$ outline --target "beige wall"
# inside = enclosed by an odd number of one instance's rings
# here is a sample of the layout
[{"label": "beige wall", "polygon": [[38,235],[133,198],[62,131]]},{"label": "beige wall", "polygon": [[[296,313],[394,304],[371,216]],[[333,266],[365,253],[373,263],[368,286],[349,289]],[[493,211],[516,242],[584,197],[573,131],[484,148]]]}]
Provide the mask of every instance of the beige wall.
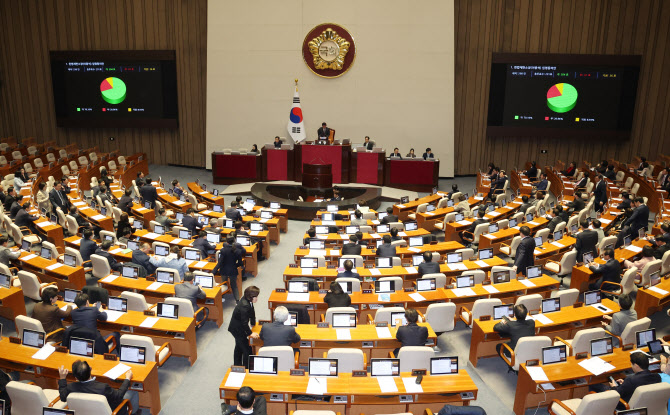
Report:
[{"label": "beige wall", "polygon": [[[270,142],[275,135],[287,136],[286,126],[293,93],[293,80],[298,77],[300,95],[308,138],[313,138],[322,121],[337,130],[337,139],[348,138],[357,143],[367,134],[390,152],[396,145],[405,154],[411,146],[420,153],[429,146],[441,159],[440,176],[454,176],[454,0],[356,0],[334,1],[310,0],[277,0],[232,1],[208,0],[207,81],[207,153],[225,148],[250,147],[252,143],[262,144]],[[325,22],[337,23],[347,28],[356,41],[356,59],[349,72],[337,79],[323,79],[313,74],[303,62],[301,51],[304,36],[316,25]],[[211,158],[207,156],[207,167],[211,168]]]}]

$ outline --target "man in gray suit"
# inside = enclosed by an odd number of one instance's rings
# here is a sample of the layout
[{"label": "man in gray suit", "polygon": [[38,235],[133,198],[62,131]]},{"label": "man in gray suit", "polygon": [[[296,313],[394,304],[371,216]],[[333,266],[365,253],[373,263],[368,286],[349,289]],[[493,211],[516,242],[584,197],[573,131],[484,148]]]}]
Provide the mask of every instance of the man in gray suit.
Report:
[{"label": "man in gray suit", "polygon": [[[175,297],[187,299],[191,301],[194,311],[198,309],[197,303],[197,299],[205,299],[206,295],[199,285],[194,285],[194,274],[191,272],[186,272],[184,275],[184,282],[180,284],[174,284],[175,293]],[[198,319],[202,318],[202,314],[198,314]],[[200,328],[202,324],[201,325],[196,328]]]},{"label": "man in gray suit", "polygon": [[296,333],[295,328],[289,325],[284,325],[290,314],[285,306],[278,306],[274,312],[274,321],[263,325],[260,332],[260,338],[263,342],[263,346],[289,346],[300,341],[301,339],[300,335]]},{"label": "man in gray suit", "polygon": [[365,226],[369,223],[366,219],[362,219],[362,213],[359,209],[355,210],[354,215],[355,217],[351,219],[351,225],[354,226]]},{"label": "man in gray suit", "polygon": [[635,310],[631,309],[633,302],[628,294],[622,294],[619,298],[619,303],[621,311],[614,313],[612,316],[604,315],[602,323],[605,329],[615,335],[620,336],[628,323],[632,322],[637,320],[637,314]]},{"label": "man in gray suit", "polygon": [[14,260],[18,258],[21,253],[17,246],[13,250],[8,247],[8,238],[5,236],[0,236],[0,263],[1,263],[9,267],[10,266],[10,260]]},{"label": "man in gray suit", "polygon": [[391,244],[391,235],[383,235],[383,244],[378,247],[376,252],[376,256],[381,257],[396,257],[396,247]]}]

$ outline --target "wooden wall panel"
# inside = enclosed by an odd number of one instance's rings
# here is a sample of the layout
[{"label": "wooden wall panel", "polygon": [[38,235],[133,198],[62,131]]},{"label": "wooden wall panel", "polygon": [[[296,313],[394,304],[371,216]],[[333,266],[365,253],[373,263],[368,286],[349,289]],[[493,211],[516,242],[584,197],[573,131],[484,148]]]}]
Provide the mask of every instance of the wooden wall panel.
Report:
[{"label": "wooden wall panel", "polygon": [[[205,136],[207,0],[25,0],[17,1],[1,0],[0,5],[0,112],[0,136],[36,137],[40,140],[56,139],[59,144],[78,143],[83,147],[98,145],[104,151],[119,149],[122,154],[146,152],[151,163],[205,167]],[[93,129],[57,128],[54,113],[49,58],[49,50],[111,50],[115,49],[143,50],[158,49],[176,50],[179,111],[179,129],[143,129],[115,128]],[[113,136],[116,140],[112,143],[107,139]]]},{"label": "wooden wall panel", "polygon": [[[635,155],[645,155],[653,160],[658,153],[670,154],[670,34],[670,1],[660,0],[456,0],[455,131],[455,174],[473,174],[493,161],[505,168],[521,167],[527,160],[534,159],[543,164],[552,163],[556,160],[596,160],[611,158],[628,161]],[[493,52],[516,53],[562,53],[643,55],[636,108],[631,139],[622,141],[535,137],[486,137],[486,124],[491,56]],[[548,150],[548,154],[539,154],[542,149]]]}]

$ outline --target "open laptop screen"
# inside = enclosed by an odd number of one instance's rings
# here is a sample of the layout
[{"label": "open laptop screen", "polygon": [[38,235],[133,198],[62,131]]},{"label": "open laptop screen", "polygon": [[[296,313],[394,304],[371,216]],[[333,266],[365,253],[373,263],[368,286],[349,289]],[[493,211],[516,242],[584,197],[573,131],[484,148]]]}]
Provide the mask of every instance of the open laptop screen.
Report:
[{"label": "open laptop screen", "polygon": [[338,359],[310,358],[309,359],[308,366],[308,370],[309,376],[322,377],[326,376],[329,377],[338,377]]},{"label": "open laptop screen", "polygon": [[332,328],[355,328],[357,323],[356,318],[356,313],[333,313],[332,318]]},{"label": "open laptop screen", "polygon": [[195,274],[194,276],[194,280],[195,284],[199,285],[204,288],[213,288],[214,280],[214,279],[213,275],[203,275]]},{"label": "open laptop screen", "polygon": [[399,376],[400,372],[399,369],[399,359],[382,358],[378,359],[374,358],[370,360],[371,375],[372,377],[387,376]]},{"label": "open laptop screen", "polygon": [[431,291],[436,289],[436,279],[434,278],[423,278],[416,281],[417,285],[417,291]]},{"label": "open laptop screen", "polygon": [[654,328],[646,330],[636,332],[636,347],[640,348],[641,347],[646,347],[649,342],[656,340],[656,336],[655,329]]},{"label": "open laptop screen", "polygon": [[434,357],[430,359],[430,375],[438,375],[457,374],[459,369],[458,368],[458,357]]},{"label": "open laptop screen", "polygon": [[157,317],[167,318],[178,319],[178,306],[174,304],[157,303]]},{"label": "open laptop screen", "polygon": [[249,355],[249,373],[262,374],[278,374],[278,357],[265,356]]},{"label": "open laptop screen", "polygon": [[127,301],[129,301],[125,298],[124,298],[112,296],[109,297],[108,308],[110,310],[122,312],[127,312]]},{"label": "open laptop screen", "polygon": [[93,357],[94,349],[94,341],[86,339],[71,337],[69,346],[70,354],[88,357]]},{"label": "open laptop screen", "polygon": [[506,316],[510,318],[514,317],[513,308],[513,304],[504,304],[502,305],[494,306],[493,309],[493,319],[495,320],[499,320]]},{"label": "open laptop screen", "polygon": [[546,347],[542,348],[542,364],[545,365],[554,363],[565,362],[567,357],[566,352],[566,345],[561,345],[557,346]]},{"label": "open laptop screen", "polygon": [[595,339],[591,340],[590,345],[591,356],[593,357],[602,355],[611,354],[613,350],[612,341],[612,337],[605,337],[603,338]]},{"label": "open laptop screen", "polygon": [[120,345],[120,361],[125,362],[136,364],[145,364],[146,360],[146,347],[127,345]]},{"label": "open laptop screen", "polygon": [[558,298],[551,298],[543,300],[542,301],[542,313],[547,313],[551,312],[560,311],[560,299]]},{"label": "open laptop screen", "polygon": [[46,334],[45,332],[37,331],[29,329],[23,329],[22,342],[23,345],[40,348],[44,346],[45,342]]}]

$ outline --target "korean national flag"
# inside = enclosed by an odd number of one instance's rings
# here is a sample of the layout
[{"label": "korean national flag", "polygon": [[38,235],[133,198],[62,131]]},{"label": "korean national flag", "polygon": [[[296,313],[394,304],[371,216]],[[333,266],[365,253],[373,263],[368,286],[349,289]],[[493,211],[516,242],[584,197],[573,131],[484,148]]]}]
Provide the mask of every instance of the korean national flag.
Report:
[{"label": "korean national flag", "polygon": [[287,129],[290,136],[295,142],[300,142],[306,138],[304,127],[303,119],[303,115],[300,103],[299,93],[296,86],[296,88],[293,99],[292,107],[290,111],[288,124]]}]

